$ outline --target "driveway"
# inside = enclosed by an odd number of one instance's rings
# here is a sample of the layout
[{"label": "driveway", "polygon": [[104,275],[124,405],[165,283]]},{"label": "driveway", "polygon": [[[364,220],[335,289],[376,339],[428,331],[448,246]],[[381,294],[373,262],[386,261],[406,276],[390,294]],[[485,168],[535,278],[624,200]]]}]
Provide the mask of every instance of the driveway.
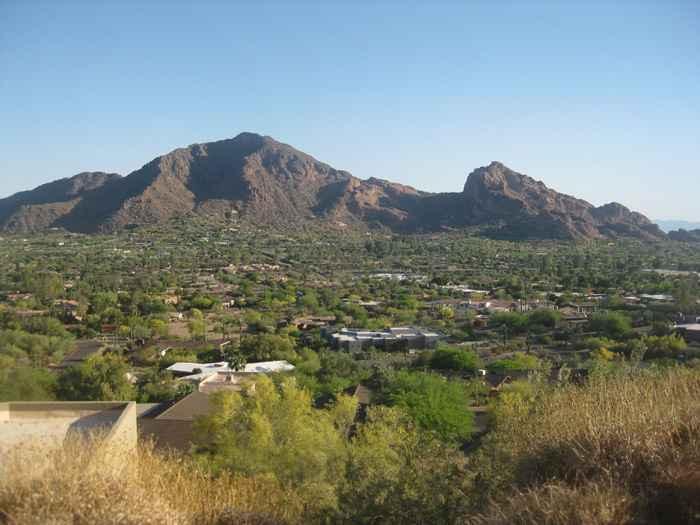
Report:
[{"label": "driveway", "polygon": [[67,356],[61,363],[51,370],[51,373],[56,374],[65,369],[77,366],[83,363],[85,358],[89,355],[99,352],[104,345],[104,343],[97,341],[78,341],[76,350]]}]

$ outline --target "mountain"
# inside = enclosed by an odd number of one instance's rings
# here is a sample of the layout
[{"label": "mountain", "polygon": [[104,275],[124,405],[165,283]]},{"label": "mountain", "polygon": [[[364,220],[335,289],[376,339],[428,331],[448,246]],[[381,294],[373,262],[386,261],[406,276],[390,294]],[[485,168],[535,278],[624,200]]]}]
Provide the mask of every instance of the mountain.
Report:
[{"label": "mountain", "polygon": [[657,220],[652,221],[659,226],[661,230],[667,233],[673,230],[685,229],[686,230],[700,229],[700,222],[695,222],[680,220]]},{"label": "mountain", "polygon": [[700,242],[700,229],[691,230],[687,230],[682,228],[676,231],[672,231],[668,232],[668,237],[674,241],[690,243]]},{"label": "mountain", "polygon": [[0,230],[4,233],[19,234],[44,228],[50,226],[67,214],[87,195],[100,188],[123,178],[119,175],[100,172],[85,172],[74,176],[58,180],[39,186],[33,190],[20,192],[0,200]]},{"label": "mountain", "polygon": [[619,203],[610,203],[597,208],[586,201],[548,189],[543,183],[509,169],[499,162],[492,162],[489,166],[476,169],[469,175],[460,198],[463,203],[462,220],[475,224],[497,220],[503,223],[502,229],[514,235],[577,240],[594,237],[613,237],[626,236],[650,239],[664,238],[663,232],[643,215],[629,210]]},{"label": "mountain", "polygon": [[113,233],[138,225],[159,223],[168,219],[196,214],[257,223],[297,222],[317,217],[359,227],[381,227],[403,232],[429,231],[470,226],[483,226],[494,235],[557,238],[577,240],[600,236],[627,236],[654,239],[665,237],[662,231],[643,216],[615,203],[597,208],[582,200],[555,192],[540,182],[511,170],[496,161],[469,174],[462,193],[430,193],[376,178],[361,180],[344,171],[337,170],[290,146],[253,133],[242,133],[235,138],[181,148],[157,158],[125,177],[103,173],[85,173],[50,183],[0,200],[0,231],[7,234],[18,234],[50,227],[65,227],[68,231],[91,233]]}]

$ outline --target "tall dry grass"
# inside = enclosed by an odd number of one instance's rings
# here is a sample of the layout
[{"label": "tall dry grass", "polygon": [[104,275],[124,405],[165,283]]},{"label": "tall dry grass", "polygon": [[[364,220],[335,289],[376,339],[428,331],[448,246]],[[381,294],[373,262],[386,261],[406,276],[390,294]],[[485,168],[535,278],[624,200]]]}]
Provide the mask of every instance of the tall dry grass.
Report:
[{"label": "tall dry grass", "polygon": [[482,490],[492,498],[504,501],[473,521],[479,523],[694,523],[700,520],[700,372],[686,369],[659,371],[632,368],[624,375],[595,377],[583,388],[572,386],[558,388],[542,396],[533,415],[515,420],[485,440],[484,450],[475,463],[481,470]]},{"label": "tall dry grass", "polygon": [[263,524],[296,523],[303,521],[304,506],[302,500],[292,491],[281,488],[277,485],[225,474],[214,478],[207,475],[186,457],[177,454],[165,455],[153,451],[152,446],[143,446],[131,452],[117,453],[114,448],[105,446],[102,435],[93,435],[86,438],[73,434],[63,445],[50,450],[29,446],[18,447],[6,453],[2,459],[2,478],[0,482],[0,519],[3,523],[42,524],[224,524]]}]

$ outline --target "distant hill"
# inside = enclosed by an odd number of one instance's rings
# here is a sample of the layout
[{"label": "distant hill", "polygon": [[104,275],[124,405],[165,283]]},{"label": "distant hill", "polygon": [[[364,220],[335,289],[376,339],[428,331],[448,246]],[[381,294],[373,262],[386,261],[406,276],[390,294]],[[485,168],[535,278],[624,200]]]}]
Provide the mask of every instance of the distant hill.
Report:
[{"label": "distant hill", "polygon": [[700,229],[700,222],[694,222],[679,220],[653,220],[653,222],[659,226],[661,230],[667,233],[673,230],[686,229],[684,230]]},{"label": "distant hill", "polygon": [[126,177],[103,173],[85,173],[50,183],[0,200],[0,231],[6,234],[19,234],[51,227],[64,227],[69,231],[89,233],[112,233],[140,225],[158,223],[172,218],[204,215],[252,223],[287,223],[319,218],[345,223],[350,227],[380,227],[402,232],[433,231],[480,225],[495,236],[556,238],[576,240],[597,237],[665,238],[665,234],[645,217],[614,202],[597,208],[587,202],[549,189],[544,184],[495,162],[470,173],[461,193],[427,193],[399,184],[375,178],[360,180],[274,139],[251,133],[242,133],[235,138],[181,148],[155,159]]},{"label": "distant hill", "polygon": [[668,237],[674,241],[690,243],[700,242],[700,229],[690,230],[690,231],[683,228],[678,229],[680,230],[672,231],[668,232]]}]

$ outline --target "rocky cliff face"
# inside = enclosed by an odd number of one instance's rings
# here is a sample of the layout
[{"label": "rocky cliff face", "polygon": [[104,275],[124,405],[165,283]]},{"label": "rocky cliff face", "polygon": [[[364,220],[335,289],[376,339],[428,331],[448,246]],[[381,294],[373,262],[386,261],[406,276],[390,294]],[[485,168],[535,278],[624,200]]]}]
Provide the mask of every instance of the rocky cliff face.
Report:
[{"label": "rocky cliff face", "polygon": [[85,173],[0,200],[0,229],[6,233],[22,233],[51,226],[61,226],[76,232],[117,232],[133,225],[150,224],[190,214],[205,214],[223,219],[232,215],[249,222],[288,222],[320,217],[359,226],[376,225],[403,232],[428,231],[486,224],[500,224],[500,234],[512,236],[582,239],[598,236],[628,236],[660,239],[665,235],[646,218],[616,203],[597,208],[582,200],[555,192],[536,180],[513,171],[497,162],[473,171],[468,177],[462,193],[432,194],[380,179],[361,180],[318,161],[306,154],[270,138],[245,132],[232,139],[182,148],[157,158],[126,177],[101,173]]},{"label": "rocky cliff face", "polygon": [[510,230],[515,234],[536,237],[553,237],[573,240],[601,236],[628,236],[655,239],[663,238],[665,234],[645,217],[638,213],[632,212],[618,203],[611,203],[597,208],[586,201],[548,189],[543,183],[513,171],[497,161],[476,170],[469,175],[462,194],[466,220],[472,224],[487,222],[491,220],[503,220],[506,224],[505,229]]}]

